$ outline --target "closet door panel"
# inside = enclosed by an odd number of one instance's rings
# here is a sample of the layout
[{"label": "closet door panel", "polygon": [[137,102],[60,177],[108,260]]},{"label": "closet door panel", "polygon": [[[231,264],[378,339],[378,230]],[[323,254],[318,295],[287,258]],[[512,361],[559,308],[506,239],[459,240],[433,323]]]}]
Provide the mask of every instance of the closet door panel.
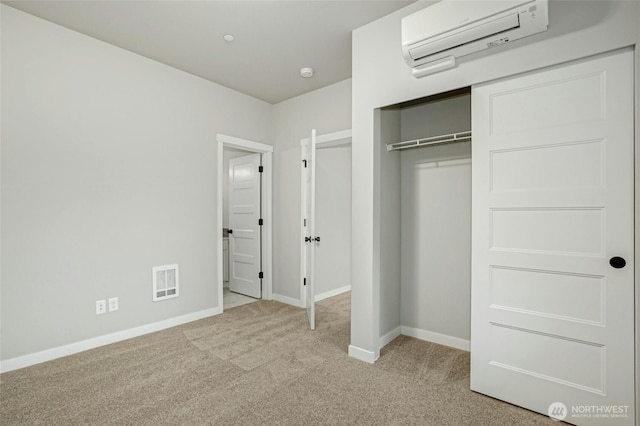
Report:
[{"label": "closet door panel", "polygon": [[[602,424],[603,417],[577,415],[582,406],[623,407],[624,415],[606,418],[607,424],[634,424],[634,378],[633,111],[633,53],[622,51],[477,86],[472,91],[473,137],[472,288],[471,389],[575,424]],[[627,260],[624,268],[611,267],[609,260],[617,255]]]},{"label": "closet door panel", "polygon": [[[530,192],[541,190],[572,190],[581,188],[596,189],[604,189],[604,164],[605,144],[603,139],[538,146],[492,151],[490,159],[491,164],[490,191],[495,192],[525,191]],[[572,164],[576,158],[581,158],[580,162],[575,162],[569,171],[566,164]]]}]

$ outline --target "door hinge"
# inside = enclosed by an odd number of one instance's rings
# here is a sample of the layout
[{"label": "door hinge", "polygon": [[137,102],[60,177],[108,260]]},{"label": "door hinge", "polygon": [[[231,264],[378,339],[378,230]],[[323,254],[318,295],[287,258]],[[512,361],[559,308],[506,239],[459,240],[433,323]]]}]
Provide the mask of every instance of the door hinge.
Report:
[{"label": "door hinge", "polygon": [[304,167],[307,168],[307,160],[305,159],[301,161],[304,163]]},{"label": "door hinge", "polygon": [[263,226],[263,220],[261,217],[258,221],[258,225],[261,226]]},{"label": "door hinge", "polygon": [[258,168],[259,173],[263,173],[264,169],[262,165]]},{"label": "door hinge", "polygon": [[303,278],[303,285],[306,286],[306,278]]},{"label": "door hinge", "polygon": [[307,218],[303,219],[303,226],[306,227],[307,225],[307,219],[305,219]]},{"label": "door hinge", "polygon": [[263,279],[264,277],[264,276],[263,272],[259,272],[259,279]]}]

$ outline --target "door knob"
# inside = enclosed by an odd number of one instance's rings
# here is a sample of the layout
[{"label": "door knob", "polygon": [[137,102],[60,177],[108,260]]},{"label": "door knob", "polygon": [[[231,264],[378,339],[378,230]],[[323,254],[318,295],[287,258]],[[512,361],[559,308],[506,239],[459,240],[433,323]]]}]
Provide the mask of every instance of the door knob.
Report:
[{"label": "door knob", "polygon": [[320,236],[319,238],[318,236],[313,239],[315,242],[320,242]]},{"label": "door knob", "polygon": [[304,241],[307,242],[311,242],[312,240],[313,239],[309,236],[305,237]]},{"label": "door knob", "polygon": [[616,256],[611,258],[609,262],[612,267],[618,269],[624,268],[626,264],[626,263],[625,259],[621,257]]}]

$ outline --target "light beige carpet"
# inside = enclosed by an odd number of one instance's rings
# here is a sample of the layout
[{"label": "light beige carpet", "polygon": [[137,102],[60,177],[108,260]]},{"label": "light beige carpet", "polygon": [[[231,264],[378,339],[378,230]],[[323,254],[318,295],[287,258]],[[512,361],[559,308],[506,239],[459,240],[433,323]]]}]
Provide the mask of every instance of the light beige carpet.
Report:
[{"label": "light beige carpet", "polygon": [[347,348],[350,340],[349,297],[347,293],[317,303],[317,330],[309,331],[305,310],[272,301],[261,301],[227,310],[224,314],[27,368],[0,375],[0,424],[5,425],[324,425],[521,425],[556,424],[547,417],[469,391],[469,353],[401,336],[387,346],[373,366],[348,357]]}]

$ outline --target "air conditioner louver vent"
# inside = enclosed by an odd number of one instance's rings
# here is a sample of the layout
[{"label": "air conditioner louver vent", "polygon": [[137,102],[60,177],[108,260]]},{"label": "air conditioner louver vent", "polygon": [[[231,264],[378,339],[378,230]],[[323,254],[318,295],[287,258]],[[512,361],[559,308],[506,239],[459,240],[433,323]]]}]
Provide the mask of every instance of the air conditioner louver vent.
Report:
[{"label": "air conditioner louver vent", "polygon": [[468,43],[490,37],[519,28],[520,24],[519,16],[515,13],[489,22],[479,27],[474,27],[460,31],[455,34],[456,42],[452,44],[450,36],[439,40],[435,40],[432,42],[413,49],[409,49],[409,53],[416,62],[429,56],[460,47]]},{"label": "air conditioner louver vent", "polygon": [[414,77],[418,78],[456,67],[458,58],[486,49],[495,47],[548,30],[548,0],[522,0],[476,1],[465,2],[463,8],[457,0],[442,0],[430,6],[402,18],[402,49],[405,59],[412,70]]}]

